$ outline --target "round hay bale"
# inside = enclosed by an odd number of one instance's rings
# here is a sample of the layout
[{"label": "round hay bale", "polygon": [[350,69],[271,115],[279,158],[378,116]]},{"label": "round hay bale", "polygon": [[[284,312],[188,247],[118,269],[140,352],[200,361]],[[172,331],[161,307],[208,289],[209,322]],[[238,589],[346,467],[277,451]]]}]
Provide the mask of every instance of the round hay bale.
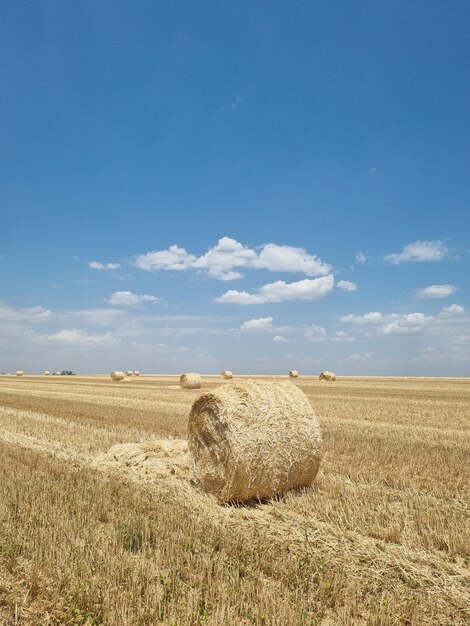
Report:
[{"label": "round hay bale", "polygon": [[122,371],[114,371],[111,373],[111,377],[113,381],[120,381],[124,379],[125,377],[124,372]]},{"label": "round hay bale", "polygon": [[232,372],[228,370],[225,370],[221,372],[221,375],[223,379],[228,380],[233,378],[233,374]]},{"label": "round hay bale", "polygon": [[49,370],[45,370],[44,373],[45,376],[49,376],[50,374]]},{"label": "round hay bale", "polygon": [[140,371],[136,370],[133,372],[135,376],[140,376]]},{"label": "round hay bale", "polygon": [[201,388],[202,383],[200,374],[196,373],[187,373],[181,375],[179,382],[181,388],[188,389],[197,389]]},{"label": "round hay bale", "polygon": [[291,370],[288,375],[289,375],[290,378],[298,378],[299,376],[298,371],[296,370]]},{"label": "round hay bale", "polygon": [[126,372],[126,376],[131,376],[133,375],[133,371],[129,370],[127,371]]},{"label": "round hay bale", "polygon": [[266,499],[293,489],[312,484],[318,472],[321,455],[321,433],[319,423],[307,397],[299,388],[288,382],[272,381],[248,381],[224,385],[211,392],[204,393],[194,402],[189,415],[188,432],[188,447],[192,456],[194,480],[204,490],[216,496],[219,502],[244,501],[255,499]]},{"label": "round hay bale", "polygon": [[19,370],[17,371],[16,372],[16,376],[23,376],[24,374],[24,372],[20,370]]},{"label": "round hay bale", "polygon": [[319,378],[320,381],[335,381],[336,379],[336,374],[332,372],[328,371],[324,371],[320,373]]}]

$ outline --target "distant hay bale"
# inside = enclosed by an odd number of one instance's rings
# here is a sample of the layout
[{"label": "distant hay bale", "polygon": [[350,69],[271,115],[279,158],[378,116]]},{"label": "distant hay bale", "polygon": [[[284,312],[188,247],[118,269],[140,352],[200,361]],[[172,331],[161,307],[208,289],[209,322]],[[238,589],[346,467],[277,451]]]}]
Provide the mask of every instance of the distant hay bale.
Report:
[{"label": "distant hay bale", "polygon": [[202,383],[200,374],[196,373],[187,373],[181,375],[179,382],[181,388],[188,389],[197,389],[201,388]]},{"label": "distant hay bale", "polygon": [[305,394],[292,383],[277,381],[247,381],[224,385],[211,392],[204,393],[194,402],[189,415],[188,432],[188,447],[192,456],[194,480],[204,490],[216,496],[219,502],[240,501],[269,498],[295,488],[311,485],[318,472],[321,455],[321,433],[318,420]]},{"label": "distant hay bale", "polygon": [[228,380],[233,378],[233,374],[232,372],[228,370],[225,370],[221,372],[221,375],[223,379]]},{"label": "distant hay bale", "polygon": [[131,376],[133,375],[133,371],[129,370],[127,371],[126,372],[126,376]]},{"label": "distant hay bale", "polygon": [[320,373],[319,378],[320,381],[335,381],[336,379],[336,374],[332,372],[328,371],[324,371]]},{"label": "distant hay bale", "polygon": [[20,370],[19,370],[17,371],[16,372],[16,376],[23,376],[24,374],[24,372]]},{"label": "distant hay bale", "polygon": [[140,371],[136,370],[134,372],[135,377],[136,376],[140,376]]},{"label": "distant hay bale", "polygon": [[298,378],[299,376],[298,371],[296,370],[293,370],[289,371],[289,377],[292,378]]},{"label": "distant hay bale", "polygon": [[113,381],[120,381],[124,379],[125,377],[124,372],[122,371],[114,371],[111,373],[111,377]]},{"label": "distant hay bale", "polygon": [[49,376],[50,374],[49,370],[45,370],[44,373],[45,376]]}]

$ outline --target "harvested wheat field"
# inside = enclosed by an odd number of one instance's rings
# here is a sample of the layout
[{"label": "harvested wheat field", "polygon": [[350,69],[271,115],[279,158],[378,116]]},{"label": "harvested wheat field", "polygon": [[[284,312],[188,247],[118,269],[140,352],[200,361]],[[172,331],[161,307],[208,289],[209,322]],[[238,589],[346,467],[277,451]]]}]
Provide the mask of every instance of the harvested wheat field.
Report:
[{"label": "harvested wheat field", "polygon": [[139,376],[130,385],[114,384],[109,375],[100,377],[0,377],[0,623],[33,626],[58,625],[291,625],[463,625],[470,621],[470,380],[458,379],[339,378],[327,385],[312,376],[285,383],[298,386],[309,398],[323,430],[323,457],[314,486],[269,501],[226,506],[191,485],[187,440],[188,415],[195,399],[222,384],[219,377],[202,377],[202,390],[179,389],[178,377]]}]

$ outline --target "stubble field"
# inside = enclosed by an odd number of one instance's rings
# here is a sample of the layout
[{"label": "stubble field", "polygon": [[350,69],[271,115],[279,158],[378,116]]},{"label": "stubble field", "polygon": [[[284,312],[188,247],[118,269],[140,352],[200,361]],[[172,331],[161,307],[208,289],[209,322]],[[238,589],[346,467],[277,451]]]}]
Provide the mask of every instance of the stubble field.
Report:
[{"label": "stubble field", "polygon": [[[73,625],[148,626],[156,624],[191,625],[284,625],[411,624],[462,625],[470,622],[470,380],[464,379],[339,378],[335,383],[306,378],[293,382],[307,394],[321,422],[324,440],[322,465],[315,487],[268,502],[244,506],[222,506],[190,486],[184,440],[190,406],[201,391],[179,390],[176,377],[142,377],[115,383],[106,377],[0,377],[0,625]],[[202,390],[225,384],[216,377],[204,377]],[[139,442],[141,447],[123,447],[106,454],[111,446]]]}]

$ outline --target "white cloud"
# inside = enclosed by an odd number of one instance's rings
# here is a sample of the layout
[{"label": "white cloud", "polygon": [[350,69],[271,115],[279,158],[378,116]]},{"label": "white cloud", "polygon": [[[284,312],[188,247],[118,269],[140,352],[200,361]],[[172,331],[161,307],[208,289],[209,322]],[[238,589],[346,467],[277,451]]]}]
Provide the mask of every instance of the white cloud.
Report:
[{"label": "white cloud", "polygon": [[334,279],[332,274],[324,277],[313,279],[306,279],[291,283],[287,283],[281,280],[263,286],[258,292],[254,294],[243,291],[229,290],[214,301],[221,303],[230,303],[246,305],[251,304],[258,304],[270,302],[279,302],[289,300],[316,300],[325,297],[334,288]]},{"label": "white cloud", "polygon": [[367,258],[360,250],[355,256],[355,260],[357,264],[362,265],[364,264],[367,259]]},{"label": "white cloud", "polygon": [[135,306],[144,302],[152,302],[156,303],[161,301],[161,299],[151,295],[138,295],[133,293],[129,291],[117,291],[113,293],[108,301],[110,304],[118,306]]},{"label": "white cloud", "polygon": [[5,322],[44,322],[49,320],[51,316],[51,311],[41,306],[29,307],[22,308],[18,307],[14,307],[4,302],[0,302],[0,321]]},{"label": "white cloud", "polygon": [[39,339],[50,341],[63,345],[80,347],[85,346],[104,346],[117,344],[118,341],[111,332],[103,334],[91,334],[83,330],[74,328],[70,329],[65,329],[53,334],[40,336]]},{"label": "white cloud", "polygon": [[430,326],[435,322],[436,318],[431,316],[427,316],[419,312],[407,314],[390,314],[384,315],[379,312],[371,312],[361,316],[346,315],[342,317],[340,321],[362,327],[366,329],[371,328],[375,329],[378,335],[401,335],[418,333]]},{"label": "white cloud", "polygon": [[440,285],[433,285],[415,290],[415,296],[421,299],[434,298],[444,298],[449,296],[453,294],[457,291],[457,287],[449,284],[444,284]]},{"label": "white cloud", "polygon": [[310,341],[315,342],[325,341],[327,337],[327,333],[324,327],[318,326],[313,325],[306,329],[305,333],[305,337]]},{"label": "white cloud", "polygon": [[446,257],[447,253],[447,249],[441,241],[419,241],[406,245],[400,253],[393,253],[385,256],[384,258],[394,265],[398,265],[402,262],[406,262],[410,261],[417,262],[433,262],[440,261]]},{"label": "white cloud", "polygon": [[264,318],[252,319],[245,322],[240,327],[242,331],[247,332],[272,330],[273,328],[272,323],[274,318],[270,317],[266,317]]},{"label": "white cloud", "polygon": [[286,337],[278,335],[277,335],[273,337],[272,340],[275,343],[286,343],[289,341]]},{"label": "white cloud", "polygon": [[373,359],[375,355],[373,352],[369,352],[365,353],[354,353],[349,356],[341,362],[344,363],[360,363],[369,361]]},{"label": "white cloud", "polygon": [[90,261],[89,263],[88,261],[88,265],[91,269],[102,270],[115,270],[120,268],[122,266],[118,263],[108,263],[104,264],[100,262],[94,261]]},{"label": "white cloud", "polygon": [[224,237],[219,239],[218,243],[204,254],[198,257],[175,245],[171,246],[166,250],[157,251],[135,256],[134,264],[141,269],[149,271],[198,269],[206,272],[210,277],[222,280],[233,280],[243,277],[243,274],[236,270],[240,268],[265,269],[274,272],[302,273],[311,276],[319,276],[328,274],[332,268],[316,256],[308,253],[301,247],[282,246],[272,243],[265,244],[259,253],[230,237]]},{"label": "white cloud", "polygon": [[331,339],[332,341],[341,342],[354,342],[356,341],[355,337],[350,335],[347,333],[343,331],[339,331],[334,333],[333,337]]},{"label": "white cloud", "polygon": [[243,277],[241,273],[232,271],[234,267],[248,267],[253,265],[257,258],[256,252],[244,246],[240,243],[233,239],[228,237],[222,237],[213,248],[209,249],[207,253],[200,257],[195,259],[192,265],[194,268],[206,270],[211,277],[226,280],[231,280]]},{"label": "white cloud", "polygon": [[381,329],[381,333],[385,335],[398,334],[413,334],[421,331],[433,318],[428,317],[421,313],[413,313],[409,314],[403,315],[391,322],[385,324]]},{"label": "white cloud", "polygon": [[255,263],[255,267],[267,269],[271,271],[286,272],[296,272],[303,273],[309,276],[315,276],[328,274],[332,270],[331,266],[322,262],[318,257],[309,254],[301,247],[281,246],[271,243],[269,243],[264,246]]},{"label": "white cloud", "polygon": [[64,320],[70,323],[83,323],[102,326],[114,325],[124,320],[128,314],[124,311],[111,308],[95,308],[91,309],[82,309],[68,310],[61,312],[55,312],[53,317],[59,320]]},{"label": "white cloud", "polygon": [[441,315],[457,315],[461,314],[465,312],[465,308],[460,305],[454,304],[443,308]]},{"label": "white cloud", "polygon": [[242,95],[238,95],[229,105],[223,107],[223,111],[227,113],[233,112],[236,108],[237,109],[244,100],[244,98]]},{"label": "white cloud", "polygon": [[354,316],[350,314],[346,316],[342,316],[339,321],[362,325],[363,324],[379,323],[383,320],[381,312],[370,312],[366,314],[361,316]]},{"label": "white cloud", "polygon": [[344,291],[351,292],[356,291],[357,287],[357,284],[353,282],[344,280],[342,280],[338,282],[336,286]]},{"label": "white cloud", "polygon": [[196,257],[186,252],[185,248],[181,248],[176,245],[172,245],[166,250],[150,252],[135,257],[135,265],[140,268],[148,271],[163,270],[171,270],[180,271],[188,269],[193,263]]}]

